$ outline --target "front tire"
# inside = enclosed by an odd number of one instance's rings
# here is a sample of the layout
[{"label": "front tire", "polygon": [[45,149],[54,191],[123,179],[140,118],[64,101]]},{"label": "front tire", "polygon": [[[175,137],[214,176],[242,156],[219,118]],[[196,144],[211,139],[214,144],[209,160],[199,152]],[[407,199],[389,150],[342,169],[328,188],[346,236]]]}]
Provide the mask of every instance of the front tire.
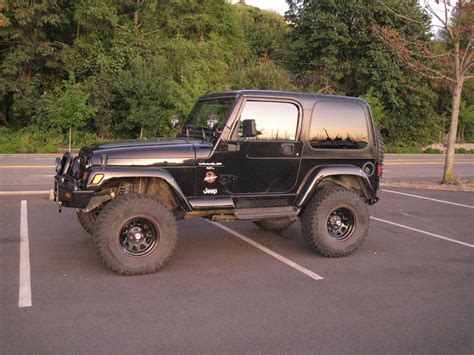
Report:
[{"label": "front tire", "polygon": [[305,240],[313,250],[322,255],[329,257],[342,257],[351,254],[360,247],[366,238],[368,233],[370,216],[369,215],[368,208],[364,201],[355,191],[339,187],[323,189],[317,192],[302,214],[302,233]]},{"label": "front tire", "polygon": [[128,275],[135,275],[153,273],[165,265],[172,255],[177,244],[177,228],[175,218],[171,210],[156,198],[148,195],[132,193],[120,196],[104,207],[96,223],[94,238],[99,255],[108,267],[119,274]]}]

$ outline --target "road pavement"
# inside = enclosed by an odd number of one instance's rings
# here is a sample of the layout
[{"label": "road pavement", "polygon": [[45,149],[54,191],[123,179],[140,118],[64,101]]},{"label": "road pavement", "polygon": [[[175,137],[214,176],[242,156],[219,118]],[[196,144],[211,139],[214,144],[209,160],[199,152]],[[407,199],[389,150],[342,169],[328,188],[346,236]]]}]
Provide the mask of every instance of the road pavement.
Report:
[{"label": "road pavement", "polygon": [[[395,182],[429,182],[433,183],[441,181],[443,173],[445,161],[445,155],[439,154],[386,154],[384,166],[384,172],[382,181],[386,183]],[[456,177],[461,180],[465,180],[474,179],[474,155],[470,154],[460,154],[455,157],[454,169]]]},{"label": "road pavement", "polygon": [[[231,233],[200,218],[179,222],[179,244],[174,256],[162,270],[150,275],[129,277],[116,275],[102,264],[89,235],[82,230],[72,209],[65,209],[59,215],[56,205],[43,196],[0,196],[0,353],[44,354],[49,353],[341,353],[474,353],[474,282],[474,233],[474,193],[384,188],[380,193],[380,202],[370,208],[372,220],[368,239],[356,253],[346,258],[330,259],[316,255],[304,244],[298,222],[281,234],[262,231],[250,222],[222,223]],[[49,180],[37,186],[29,185],[26,175],[45,168],[18,168],[15,172],[26,176],[15,187],[48,189]],[[30,156],[22,165],[48,165],[48,161],[37,161]],[[265,248],[300,267],[296,268],[265,252]],[[22,303],[31,289],[31,305]],[[311,278],[304,270],[320,275],[321,279]],[[24,272],[27,260],[30,273]],[[235,236],[248,238],[247,242]]]}]

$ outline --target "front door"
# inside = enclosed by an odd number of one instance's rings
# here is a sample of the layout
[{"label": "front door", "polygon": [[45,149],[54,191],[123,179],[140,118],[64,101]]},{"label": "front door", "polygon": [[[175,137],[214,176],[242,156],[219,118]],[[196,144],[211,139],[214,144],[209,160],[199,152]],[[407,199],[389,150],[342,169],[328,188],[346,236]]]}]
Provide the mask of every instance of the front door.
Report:
[{"label": "front door", "polygon": [[[298,139],[298,129],[300,120],[301,110],[299,106],[291,102],[247,99],[241,111],[239,124],[236,126],[239,132],[234,132],[234,140],[229,142],[227,151],[224,155],[223,170],[224,188],[226,192],[233,195],[238,194],[280,194],[289,193],[296,183],[301,159],[302,144]],[[256,120],[257,137],[242,137],[241,127],[244,120]]]}]

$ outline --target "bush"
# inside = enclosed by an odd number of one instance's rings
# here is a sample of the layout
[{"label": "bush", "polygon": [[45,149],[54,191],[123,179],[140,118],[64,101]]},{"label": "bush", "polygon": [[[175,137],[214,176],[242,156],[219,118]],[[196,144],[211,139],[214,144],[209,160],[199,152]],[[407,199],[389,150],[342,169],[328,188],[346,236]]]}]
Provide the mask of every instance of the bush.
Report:
[{"label": "bush", "polygon": [[430,154],[443,154],[444,152],[438,149],[430,147],[429,147],[425,149],[424,148],[423,153]]},{"label": "bush", "polygon": [[4,142],[0,143],[0,153],[12,154],[17,153],[20,151],[21,145],[16,142]]},{"label": "bush", "polygon": [[455,150],[456,155],[457,154],[474,154],[474,149],[457,148]]},{"label": "bush", "polygon": [[0,127],[0,153],[16,153],[20,150],[21,146],[21,142],[18,133],[12,130],[8,129],[4,127]]},{"label": "bush", "polygon": [[422,149],[418,146],[403,146],[389,145],[385,145],[385,152],[387,153],[402,154],[415,154],[422,153]]},{"label": "bush", "polygon": [[[67,147],[68,141],[68,136],[54,131],[45,132],[40,130],[37,126],[30,126],[19,131],[15,131],[4,127],[0,127],[0,153],[12,154],[15,153],[56,153],[59,148]],[[78,131],[73,131],[73,146],[76,148],[95,143],[99,141],[104,141],[100,137],[92,133],[86,133]]]},{"label": "bush", "polygon": [[45,153],[56,153],[58,149],[57,146],[50,144],[48,144],[37,148],[36,151],[36,153],[44,154]]},{"label": "bush", "polygon": [[80,148],[86,145],[90,145],[99,142],[103,142],[104,140],[97,135],[93,133],[76,131],[75,133],[73,130],[73,146],[77,148]]}]

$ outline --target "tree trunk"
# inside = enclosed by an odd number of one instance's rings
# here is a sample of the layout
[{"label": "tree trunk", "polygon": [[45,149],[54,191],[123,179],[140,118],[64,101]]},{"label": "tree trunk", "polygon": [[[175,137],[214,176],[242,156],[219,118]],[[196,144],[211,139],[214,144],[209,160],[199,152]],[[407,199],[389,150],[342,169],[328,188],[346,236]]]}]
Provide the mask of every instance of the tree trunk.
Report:
[{"label": "tree trunk", "polygon": [[142,125],[140,133],[140,140],[142,140],[144,135],[144,129]]},{"label": "tree trunk", "polygon": [[8,126],[8,113],[5,111],[3,111],[1,115],[2,119],[2,122],[3,120],[5,126]]},{"label": "tree trunk", "polygon": [[453,183],[455,179],[454,174],[453,166],[454,164],[455,148],[460,108],[462,88],[463,86],[463,78],[458,77],[454,87],[453,95],[452,100],[452,110],[450,124],[450,128],[448,136],[446,156],[444,172],[443,177],[443,183],[446,184]]},{"label": "tree trunk", "polygon": [[72,150],[72,127],[69,127],[69,136],[68,151],[71,152]]}]

